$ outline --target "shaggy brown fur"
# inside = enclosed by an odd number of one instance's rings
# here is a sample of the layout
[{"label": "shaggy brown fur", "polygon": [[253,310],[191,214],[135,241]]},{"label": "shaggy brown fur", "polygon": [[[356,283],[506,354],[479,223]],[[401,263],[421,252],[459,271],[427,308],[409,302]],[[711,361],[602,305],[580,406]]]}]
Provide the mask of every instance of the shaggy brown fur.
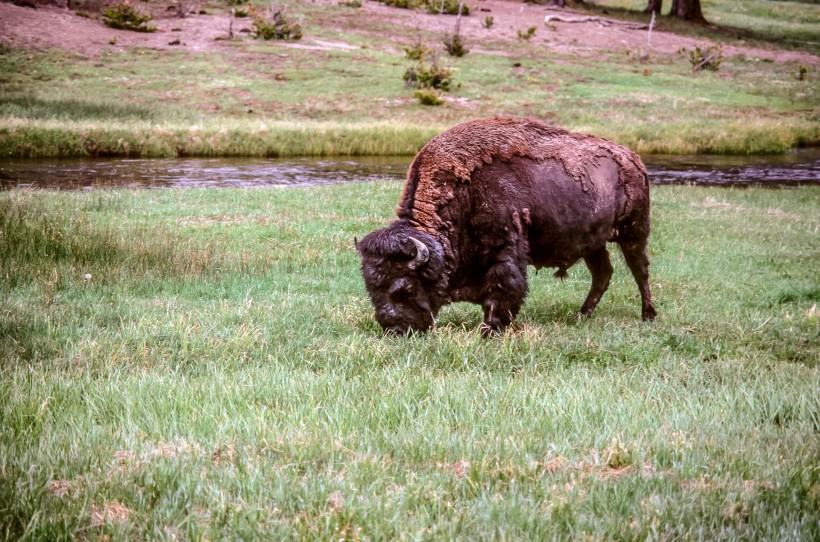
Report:
[{"label": "shaggy brown fur", "polygon": [[570,132],[561,128],[546,125],[535,119],[522,119],[496,117],[463,123],[431,139],[416,156],[409,170],[406,184],[397,211],[398,218],[406,218],[419,228],[437,237],[443,232],[443,224],[438,212],[448,201],[453,194],[442,192],[441,179],[450,174],[462,182],[468,182],[475,170],[496,160],[508,160],[516,156],[526,156],[536,160],[555,159],[562,164],[566,172],[586,189],[587,170],[596,167],[600,158],[612,157],[620,167],[620,184],[624,188],[627,200],[624,216],[631,211],[630,201],[646,186],[646,171],[639,157],[631,150],[607,140],[591,135]]},{"label": "shaggy brown fur", "polygon": [[606,243],[617,242],[641,292],[642,319],[651,320],[657,315],[651,300],[646,249],[650,226],[649,188],[645,168],[637,155],[623,147],[594,136],[573,133],[530,119],[495,118],[461,124],[430,140],[413,160],[398,211],[398,220],[365,236],[356,246],[362,261],[362,274],[380,326],[388,332],[424,331],[432,326],[441,306],[463,300],[481,305],[484,313],[482,332],[489,335],[508,326],[517,315],[528,293],[527,266],[556,267],[560,276],[582,259],[592,275],[591,289],[577,314],[590,316],[607,288],[613,271]]}]

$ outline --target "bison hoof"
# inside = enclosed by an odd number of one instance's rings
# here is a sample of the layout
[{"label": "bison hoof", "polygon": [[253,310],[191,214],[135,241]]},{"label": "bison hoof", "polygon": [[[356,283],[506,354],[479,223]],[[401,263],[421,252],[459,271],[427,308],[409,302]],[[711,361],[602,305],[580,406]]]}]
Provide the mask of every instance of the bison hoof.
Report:
[{"label": "bison hoof", "polygon": [[657,313],[653,306],[643,310],[642,313],[642,320],[648,322],[654,321],[654,320],[657,315]]}]

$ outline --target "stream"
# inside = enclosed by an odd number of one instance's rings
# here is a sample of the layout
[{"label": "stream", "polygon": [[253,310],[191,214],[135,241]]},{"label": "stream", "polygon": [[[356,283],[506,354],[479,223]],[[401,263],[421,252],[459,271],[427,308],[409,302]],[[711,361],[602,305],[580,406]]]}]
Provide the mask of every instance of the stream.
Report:
[{"label": "stream", "polygon": [[[294,187],[356,182],[403,181],[412,156],[395,157],[353,157],[270,159],[255,158],[113,159],[36,159],[0,160],[0,189],[25,188],[60,190],[89,190],[111,188],[237,188]],[[787,188],[820,184],[820,149],[809,148],[782,155],[751,156],[677,155],[669,156],[651,155],[644,157],[651,181],[654,185],[705,185],[709,186]]]}]

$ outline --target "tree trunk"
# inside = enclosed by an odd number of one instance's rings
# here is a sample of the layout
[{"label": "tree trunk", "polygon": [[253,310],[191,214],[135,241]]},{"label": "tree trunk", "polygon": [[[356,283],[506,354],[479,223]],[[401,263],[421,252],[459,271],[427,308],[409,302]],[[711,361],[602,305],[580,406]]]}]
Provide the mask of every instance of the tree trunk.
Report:
[{"label": "tree trunk", "polygon": [[702,13],[700,0],[672,0],[672,6],[670,12],[670,16],[682,18],[688,21],[703,23],[707,23]]},{"label": "tree trunk", "polygon": [[660,14],[662,7],[663,0],[648,0],[647,5],[643,13],[653,13]]}]

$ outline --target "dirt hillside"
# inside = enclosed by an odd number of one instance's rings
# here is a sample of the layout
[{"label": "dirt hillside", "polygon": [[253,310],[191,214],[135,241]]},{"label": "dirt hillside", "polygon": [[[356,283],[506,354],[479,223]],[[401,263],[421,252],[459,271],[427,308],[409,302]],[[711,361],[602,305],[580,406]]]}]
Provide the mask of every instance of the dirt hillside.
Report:
[{"label": "dirt hillside", "polygon": [[[97,19],[82,16],[73,10],[47,6],[31,8],[0,1],[0,45],[40,50],[56,48],[94,58],[106,50],[118,50],[136,46],[160,49],[185,49],[195,51],[227,50],[229,46],[220,38],[227,34],[229,21],[227,15],[195,13],[184,18],[178,18],[172,4],[131,2],[142,10],[153,13],[158,32],[147,34],[111,29]],[[515,40],[519,29],[535,25],[543,29],[546,14],[564,18],[579,18],[580,14],[517,1],[495,0],[478,0],[473,3],[473,13],[462,20],[461,31],[480,52],[481,38],[487,34],[481,23],[486,16],[494,17],[493,39]],[[593,56],[599,51],[617,51],[625,48],[637,51],[644,49],[647,43],[647,31],[616,25],[602,25],[599,21],[571,22],[551,21],[550,46],[557,52]],[[401,25],[442,32],[451,30],[453,18],[436,16],[389,7],[377,2],[365,0],[356,18],[387,29],[392,25]],[[727,56],[739,54],[779,62],[796,61],[809,66],[820,66],[820,57],[805,52],[764,49],[746,46],[740,41],[732,46],[724,43],[723,50]],[[651,51],[656,54],[672,54],[681,49],[703,44],[704,40],[655,31],[651,39]],[[307,48],[345,48],[347,44],[322,40],[308,34],[302,40],[289,46]],[[234,33],[250,28],[250,19],[235,19]],[[315,0],[315,3],[337,4],[339,0]]]}]

